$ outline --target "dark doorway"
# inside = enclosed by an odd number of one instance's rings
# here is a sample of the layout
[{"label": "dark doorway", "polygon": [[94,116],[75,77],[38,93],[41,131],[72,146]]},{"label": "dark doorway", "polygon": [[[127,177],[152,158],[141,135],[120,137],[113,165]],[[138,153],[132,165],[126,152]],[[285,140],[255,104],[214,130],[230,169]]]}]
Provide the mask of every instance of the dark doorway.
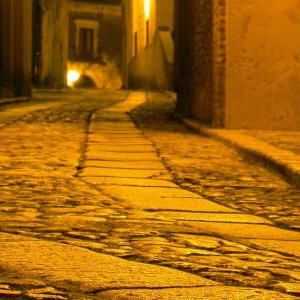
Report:
[{"label": "dark doorway", "polygon": [[40,5],[38,0],[33,0],[32,14],[33,18],[32,23],[33,21],[32,32],[32,78],[33,84],[38,85],[40,84],[41,80],[41,41],[42,37],[41,30],[41,26],[42,14]]},{"label": "dark doorway", "polygon": [[94,30],[89,28],[80,28],[79,35],[79,55],[81,59],[87,59],[89,60],[93,58],[94,40]]}]

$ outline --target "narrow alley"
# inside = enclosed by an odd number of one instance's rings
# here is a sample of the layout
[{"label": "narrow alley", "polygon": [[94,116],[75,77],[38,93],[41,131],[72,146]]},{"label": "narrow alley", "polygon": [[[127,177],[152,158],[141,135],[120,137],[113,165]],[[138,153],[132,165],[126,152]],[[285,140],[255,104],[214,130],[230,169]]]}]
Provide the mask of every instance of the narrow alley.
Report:
[{"label": "narrow alley", "polygon": [[[239,299],[297,299],[300,294],[300,276],[299,189],[276,174],[245,158],[238,152],[215,139],[195,134],[176,119],[174,114],[175,100],[172,93],[120,91],[71,90],[63,92],[36,91],[31,101],[0,106],[0,180],[0,218],[1,222],[0,295],[1,299]],[[290,135],[290,145],[297,145],[298,137]],[[256,132],[257,138],[264,132]]]},{"label": "narrow alley", "polygon": [[0,0],[0,300],[261,300],[300,299],[300,45],[299,30],[300,0],[4,0]]}]

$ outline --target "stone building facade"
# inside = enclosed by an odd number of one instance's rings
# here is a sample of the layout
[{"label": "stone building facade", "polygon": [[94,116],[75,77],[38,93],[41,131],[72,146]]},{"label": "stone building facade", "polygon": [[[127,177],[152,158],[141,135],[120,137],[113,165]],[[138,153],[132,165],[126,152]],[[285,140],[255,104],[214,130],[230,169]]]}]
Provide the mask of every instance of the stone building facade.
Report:
[{"label": "stone building facade", "polygon": [[71,69],[77,71],[81,76],[89,79],[97,88],[120,88],[122,85],[122,67],[121,63],[122,59],[122,14],[120,1],[113,0],[34,0],[35,11],[39,13],[34,19],[34,22],[40,30],[35,32],[34,41],[34,60],[37,77],[36,81],[39,86],[54,88],[60,88],[67,85],[67,72]]},{"label": "stone building facade", "polygon": [[8,1],[0,1],[0,98],[5,97],[12,97],[17,96],[30,95],[31,86],[32,64],[31,65],[32,49],[31,41],[32,39],[32,28],[31,24],[32,12],[32,0],[10,0]]},{"label": "stone building facade", "polygon": [[68,16],[68,69],[73,69],[77,70],[84,76],[88,76],[98,88],[118,89],[122,87],[122,53],[123,49],[122,28],[122,10],[117,1],[113,2],[91,1],[84,1],[73,1],[69,3]]},{"label": "stone building facade", "polygon": [[174,0],[124,0],[125,13],[126,37],[126,43],[125,47],[127,51],[124,58],[126,62],[125,71],[125,81],[127,86],[134,88],[172,89],[173,85],[174,44],[173,40],[174,18]]},{"label": "stone building facade", "polygon": [[40,28],[40,31],[38,35],[33,37],[37,44],[39,42],[39,50],[35,51],[33,58],[38,70],[39,77],[37,80],[39,84],[44,87],[55,88],[61,88],[66,85],[67,59],[68,59],[67,46],[67,39],[65,38],[68,34],[67,20],[68,12],[68,0],[34,0],[34,6],[37,7],[36,11],[40,11],[40,16],[36,19],[34,15],[34,27]]},{"label": "stone building facade", "polygon": [[204,0],[200,1],[192,0],[176,0],[176,74],[175,79],[178,92],[178,111],[186,115],[191,115],[212,126],[231,128],[270,129],[279,129],[300,130],[300,65],[299,61],[300,45],[299,33],[300,25],[300,2],[295,0],[275,0],[271,2],[267,0]]}]

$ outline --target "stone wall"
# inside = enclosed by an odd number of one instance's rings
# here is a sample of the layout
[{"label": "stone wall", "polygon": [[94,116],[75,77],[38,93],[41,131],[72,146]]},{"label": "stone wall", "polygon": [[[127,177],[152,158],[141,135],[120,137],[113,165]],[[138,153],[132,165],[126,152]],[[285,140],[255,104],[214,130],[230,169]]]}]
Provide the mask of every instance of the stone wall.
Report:
[{"label": "stone wall", "polygon": [[54,88],[60,88],[66,85],[67,52],[67,46],[66,31],[68,27],[67,24],[67,0],[40,0],[40,3],[42,12],[41,37],[42,35],[41,48],[41,84],[44,86]]},{"label": "stone wall", "polygon": [[227,29],[228,35],[227,45],[228,49],[226,104],[227,115],[226,120],[226,126],[230,128],[296,129],[300,131],[300,41],[299,37],[300,29],[300,0],[229,0]]},{"label": "stone wall", "polygon": [[[165,90],[173,88],[173,51],[174,45],[172,36],[173,28],[173,14],[174,0],[153,0],[149,1],[150,5],[150,14],[147,18],[144,6],[145,0],[125,0],[126,15],[127,35],[126,47],[127,49],[127,65],[128,69],[127,78],[127,87],[134,88],[144,88]],[[148,42],[147,39],[147,19],[149,28],[148,37]]]},{"label": "stone wall", "polygon": [[0,97],[10,97],[15,96],[30,95],[31,91],[31,67],[32,49],[31,45],[32,37],[32,0],[26,0],[21,1],[15,0],[11,0],[9,1],[0,1]]}]

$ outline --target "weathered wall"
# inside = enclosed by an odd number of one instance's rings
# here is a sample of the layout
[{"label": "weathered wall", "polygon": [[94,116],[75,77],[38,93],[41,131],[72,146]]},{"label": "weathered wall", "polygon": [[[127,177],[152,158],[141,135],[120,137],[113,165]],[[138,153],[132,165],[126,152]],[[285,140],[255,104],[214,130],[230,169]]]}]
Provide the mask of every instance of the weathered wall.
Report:
[{"label": "weathered wall", "polygon": [[66,31],[68,27],[67,20],[67,0],[40,0],[42,12],[42,29],[41,36],[42,34],[41,49],[41,84],[48,87],[57,88],[63,87],[66,83],[67,53],[67,48]]},{"label": "weathered wall", "polygon": [[158,0],[156,3],[156,9],[157,15],[156,17],[157,21],[157,26],[158,28],[163,27],[168,28],[172,31],[174,27],[174,1],[170,0]]},{"label": "weathered wall", "polygon": [[32,0],[26,0],[20,1],[16,0],[12,0],[8,1],[0,1],[0,49],[0,97],[5,97],[26,95],[30,95],[31,91],[31,59],[32,55],[31,51],[32,31],[31,33],[32,15]]},{"label": "weathered wall", "polygon": [[226,105],[227,116],[225,125],[230,128],[296,129],[300,131],[300,41],[299,37],[300,29],[300,0],[229,0],[227,31],[227,43],[228,51]]},{"label": "weathered wall", "polygon": [[[135,88],[147,88],[152,89],[167,90],[172,88],[172,81],[173,51],[173,41],[170,41],[170,38],[163,42],[163,35],[165,34],[169,35],[169,32],[157,32],[157,33],[151,45],[150,45],[144,49],[141,49],[138,56],[132,59],[129,65],[130,74],[129,83],[130,87]],[[167,55],[168,50],[172,53],[171,55]]]},{"label": "weathered wall", "polygon": [[[173,14],[174,0],[150,0],[150,16],[146,16],[144,5],[147,2],[143,0],[125,0],[127,29],[127,39],[126,43],[127,51],[128,77],[128,86],[132,88],[168,89],[172,89],[173,85],[173,78],[172,74],[173,62],[173,42],[172,38],[173,24]],[[147,44],[146,31],[147,19],[149,26],[149,35]],[[135,33],[137,38],[137,42],[135,42]]]}]

